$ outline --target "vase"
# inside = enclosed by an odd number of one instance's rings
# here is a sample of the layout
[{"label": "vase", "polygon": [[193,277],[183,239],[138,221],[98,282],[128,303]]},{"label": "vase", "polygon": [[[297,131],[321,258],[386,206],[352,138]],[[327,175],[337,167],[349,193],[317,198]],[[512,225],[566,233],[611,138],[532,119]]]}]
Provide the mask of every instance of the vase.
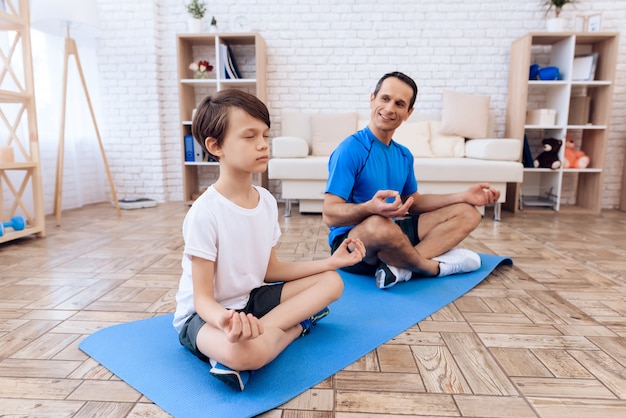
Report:
[{"label": "vase", "polygon": [[197,79],[208,79],[209,77],[209,72],[207,71],[202,72],[198,71],[196,71],[194,75],[194,78]]},{"label": "vase", "polygon": [[187,22],[188,24],[188,31],[191,33],[201,33],[203,30],[203,23],[202,19],[189,18]]},{"label": "vase", "polygon": [[546,30],[550,32],[559,32],[564,30],[565,28],[565,19],[560,17],[556,18],[557,17],[553,18],[550,18],[546,20]]}]

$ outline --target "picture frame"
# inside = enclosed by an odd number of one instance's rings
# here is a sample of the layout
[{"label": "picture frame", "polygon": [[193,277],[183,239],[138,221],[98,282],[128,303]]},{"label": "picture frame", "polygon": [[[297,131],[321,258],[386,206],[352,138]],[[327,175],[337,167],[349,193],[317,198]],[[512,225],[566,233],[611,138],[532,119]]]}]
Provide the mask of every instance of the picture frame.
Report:
[{"label": "picture frame", "polygon": [[598,55],[597,53],[589,53],[591,54],[578,55],[574,57],[572,69],[571,80],[574,81],[590,81],[595,79],[596,63],[597,63]]},{"label": "picture frame", "polygon": [[588,32],[600,32],[601,28],[601,21],[602,15],[599,13],[595,14],[589,15],[587,17],[587,21],[586,28]]},{"label": "picture frame", "polygon": [[587,16],[579,14],[575,16],[574,25],[574,30],[577,32],[586,32],[587,30]]}]

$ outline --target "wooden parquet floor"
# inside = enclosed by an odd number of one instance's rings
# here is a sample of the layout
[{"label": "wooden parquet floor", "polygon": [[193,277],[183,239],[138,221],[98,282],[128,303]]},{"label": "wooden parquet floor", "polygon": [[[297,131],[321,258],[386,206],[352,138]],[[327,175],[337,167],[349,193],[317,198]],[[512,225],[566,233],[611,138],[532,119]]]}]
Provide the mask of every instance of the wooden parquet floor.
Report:
[{"label": "wooden parquet floor", "polygon": [[[505,211],[502,222],[493,222],[489,215],[461,246],[481,252],[512,256],[515,265],[499,269],[475,289],[328,379],[275,410],[263,414],[263,418],[450,417],[626,417],[626,213],[608,210],[596,216],[547,211],[514,215]],[[119,219],[109,204],[99,204],[64,212],[62,228],[55,228],[52,218],[48,217],[48,238],[28,238],[0,245],[0,416],[161,417],[169,415],[76,348],[84,337],[103,327],[174,311],[182,244],[180,229],[187,207],[180,203],[167,203],[154,208],[124,211]],[[310,259],[328,256],[327,231],[319,215],[298,215],[296,206],[292,217],[280,220],[284,231],[277,250],[282,259]]]}]

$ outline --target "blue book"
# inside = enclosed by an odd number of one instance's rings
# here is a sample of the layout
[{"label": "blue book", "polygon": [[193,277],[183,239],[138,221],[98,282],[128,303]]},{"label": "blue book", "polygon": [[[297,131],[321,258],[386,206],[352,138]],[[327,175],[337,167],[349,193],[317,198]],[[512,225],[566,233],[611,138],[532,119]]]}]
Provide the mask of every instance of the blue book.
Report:
[{"label": "blue book", "polygon": [[184,138],[184,143],[185,161],[192,162],[195,160],[194,155],[194,140],[192,135],[185,135]]},{"label": "blue book", "polygon": [[522,160],[524,167],[529,168],[534,168],[534,164],[533,159],[530,148],[528,139],[526,135],[524,135],[523,152],[523,158]]}]

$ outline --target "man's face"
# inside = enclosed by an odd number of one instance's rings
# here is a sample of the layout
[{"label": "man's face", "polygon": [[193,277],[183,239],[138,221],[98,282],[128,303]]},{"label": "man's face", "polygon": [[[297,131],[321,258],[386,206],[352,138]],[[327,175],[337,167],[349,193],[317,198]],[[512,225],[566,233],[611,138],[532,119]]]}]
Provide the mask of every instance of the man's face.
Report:
[{"label": "man's face", "polygon": [[383,81],[382,85],[377,95],[372,94],[370,98],[371,117],[371,121],[378,130],[383,131],[392,131],[399,127],[411,114],[413,110],[408,108],[413,94],[412,88],[405,83],[394,77],[389,77]]}]

